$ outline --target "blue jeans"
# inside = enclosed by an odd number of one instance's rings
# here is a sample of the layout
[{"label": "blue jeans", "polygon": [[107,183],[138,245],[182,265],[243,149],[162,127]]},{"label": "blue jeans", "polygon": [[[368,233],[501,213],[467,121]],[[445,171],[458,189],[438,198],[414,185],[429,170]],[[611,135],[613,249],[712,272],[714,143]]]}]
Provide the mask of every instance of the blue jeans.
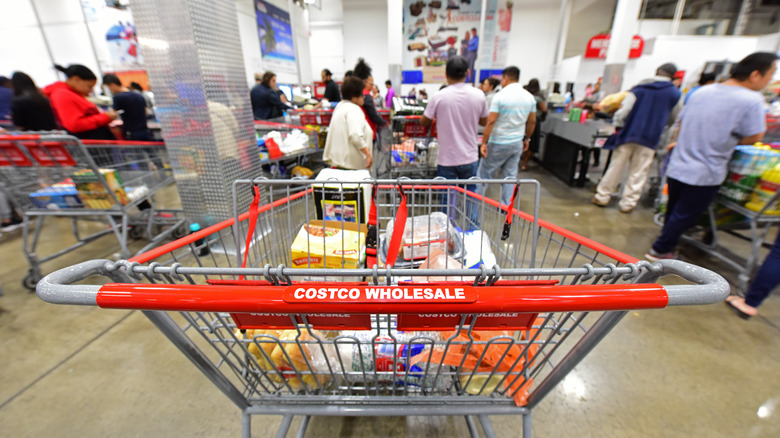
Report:
[{"label": "blue jeans", "polygon": [[[479,160],[473,163],[454,166],[437,166],[437,176],[449,179],[467,179],[477,175]],[[466,204],[467,215],[471,223],[462,228],[469,230],[477,229],[479,225],[478,209],[475,200],[468,195],[464,195],[467,201]],[[454,218],[457,206],[457,201],[456,197],[451,197],[449,203],[450,218]],[[476,192],[477,188],[476,184],[469,184],[464,186],[467,191]],[[445,194],[442,200],[442,204],[447,205],[447,200],[448,196]],[[456,225],[462,226],[461,223]]]},{"label": "blue jeans", "polygon": [[700,217],[705,212],[717,193],[719,186],[693,186],[668,177],[669,194],[664,225],[661,234],[651,247],[659,254],[666,254],[674,251],[683,233],[696,224]]},{"label": "blue jeans", "polygon": [[780,284],[780,232],[770,250],[769,254],[759,270],[751,285],[749,290],[745,297],[745,303],[753,307],[758,307],[774,288]]},{"label": "blue jeans", "polygon": [[[488,144],[488,156],[481,161],[479,167],[477,174],[480,179],[502,179],[506,177],[515,178],[517,177],[520,158],[522,154],[523,145],[521,141],[519,144]],[[503,184],[501,190],[500,202],[504,205],[510,205],[514,188],[514,184]],[[484,184],[481,191],[484,195]]]}]

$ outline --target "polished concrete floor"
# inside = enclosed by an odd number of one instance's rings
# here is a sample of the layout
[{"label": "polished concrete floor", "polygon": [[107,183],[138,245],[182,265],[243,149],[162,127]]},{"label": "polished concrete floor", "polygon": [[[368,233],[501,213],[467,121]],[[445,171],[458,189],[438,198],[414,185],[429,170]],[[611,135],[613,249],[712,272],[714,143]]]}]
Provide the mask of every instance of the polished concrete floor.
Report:
[{"label": "polished concrete floor", "polygon": [[[46,304],[20,286],[27,266],[21,251],[21,237],[12,233],[0,237],[0,274],[4,295],[0,300],[0,437],[119,437],[240,436],[240,412],[138,311],[120,311]],[[534,411],[533,428],[536,437],[780,437],[780,294],[775,294],[760,308],[761,316],[744,322],[721,304],[707,306],[632,312]],[[593,188],[572,189],[535,167],[525,174],[543,182],[541,218],[628,253],[640,257],[658,232],[650,210],[641,208],[626,216],[614,207],[603,209],[589,203]],[[468,435],[463,417],[355,418],[312,418],[306,437],[463,437]],[[46,272],[86,259],[112,257],[117,250],[108,236],[90,246],[45,266]],[[53,250],[68,239],[69,222],[58,221],[45,229],[42,251]],[[492,417],[494,429],[499,437],[519,437],[522,420],[516,417]],[[734,273],[698,251],[684,250],[683,259],[715,269],[733,281]],[[281,418],[256,416],[253,420],[253,437],[274,436]],[[739,252],[745,244],[733,242]]]}]

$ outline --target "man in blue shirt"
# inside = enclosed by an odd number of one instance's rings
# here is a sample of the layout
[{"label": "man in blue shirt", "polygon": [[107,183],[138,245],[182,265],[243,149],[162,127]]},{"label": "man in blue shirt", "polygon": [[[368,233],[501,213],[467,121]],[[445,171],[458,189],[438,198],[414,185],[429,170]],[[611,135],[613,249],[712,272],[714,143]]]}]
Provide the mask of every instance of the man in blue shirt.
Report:
[{"label": "man in blue shirt", "polygon": [[593,203],[604,208],[609,202],[612,194],[617,188],[625,168],[628,167],[628,175],[619,205],[620,212],[629,213],[634,209],[639,199],[655,154],[655,150],[665,127],[674,121],[682,104],[681,93],[671,81],[677,70],[674,64],[667,63],[658,68],[655,76],[652,80],[633,87],[623,100],[621,107],[614,116],[615,124],[623,127],[616,135],[616,147],[610,164],[600,182],[593,198]]},{"label": "man in blue shirt", "polygon": [[123,122],[122,128],[127,140],[138,141],[152,141],[151,133],[147,126],[147,108],[145,99],[141,94],[134,92],[123,86],[119,78],[113,74],[107,74],[103,76],[103,85],[107,87],[113,96],[113,109],[118,111]]},{"label": "man in blue shirt", "polygon": [[762,140],[766,128],[764,99],[759,92],[770,82],[776,69],[777,54],[767,52],[757,52],[746,57],[733,67],[730,79],[723,83],[704,86],[693,95],[680,114],[677,141],[668,146],[673,149],[667,170],[669,195],[664,226],[661,234],[645,257],[650,260],[675,259],[675,249],[682,234],[697,222],[714,198],[720,186],[727,176],[729,160],[738,144],[753,144]]}]

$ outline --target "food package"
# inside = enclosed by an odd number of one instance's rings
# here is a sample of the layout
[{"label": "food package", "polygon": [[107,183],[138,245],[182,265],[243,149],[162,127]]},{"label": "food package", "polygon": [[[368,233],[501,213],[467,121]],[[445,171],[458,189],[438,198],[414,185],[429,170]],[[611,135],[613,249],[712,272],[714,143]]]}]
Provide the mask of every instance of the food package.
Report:
[{"label": "food package", "polygon": [[359,267],[365,256],[366,225],[347,222],[321,221],[314,220],[302,226],[291,247],[291,254],[292,268],[337,268],[354,269]]},{"label": "food package", "polygon": [[[293,391],[299,391],[305,388],[311,392],[327,384],[330,380],[330,373],[328,365],[328,356],[335,357],[336,353],[334,345],[323,342],[306,343],[310,341],[318,341],[308,331],[286,330],[247,330],[242,338],[254,340],[246,349],[254,357],[262,370],[267,372],[270,379],[278,383],[286,382]],[[326,338],[322,332],[313,331],[314,335],[322,342]]]},{"label": "food package", "polygon": [[[83,203],[87,208],[100,209],[111,209],[115,203],[111,196],[104,185],[99,180],[92,170],[88,169],[82,169],[71,175],[73,181],[79,197]],[[99,169],[100,173],[106,181],[109,190],[113,192],[117,199],[122,205],[126,205],[130,201],[124,189],[122,180],[118,172],[114,169]]]},{"label": "food package", "polygon": [[492,268],[497,262],[496,258],[491,248],[490,240],[487,234],[481,230],[466,231],[463,238],[465,250],[464,266],[469,269],[476,269],[483,265],[487,268]]},{"label": "food package", "polygon": [[[458,377],[466,393],[477,395],[489,395],[495,390],[502,378],[507,397],[512,397],[517,406],[525,406],[534,379],[527,379],[521,375],[527,359],[530,367],[539,348],[538,344],[532,343],[525,354],[526,345],[518,342],[509,343],[507,338],[517,339],[516,335],[511,331],[472,330],[470,339],[468,330],[463,330],[459,333],[454,332],[442,332],[442,338],[454,341],[446,349],[438,346],[424,350],[413,358],[413,362],[420,361],[427,361],[460,368]],[[530,340],[536,337],[536,328],[521,333],[520,339]],[[502,338],[490,344],[487,342],[497,337]],[[494,378],[489,378],[492,372]],[[461,342],[466,344],[455,344]]]},{"label": "food package", "polygon": [[780,203],[774,201],[773,205],[768,205],[777,192],[780,188],[780,164],[775,169],[764,172],[760,180],[745,206],[750,210],[758,212],[765,208],[763,211],[764,214],[773,215],[780,215]]},{"label": "food package", "polygon": [[[438,364],[434,362],[427,362],[425,358],[417,357],[425,350],[430,351],[430,347],[443,339],[438,332],[424,332],[398,331],[391,329],[391,336],[384,333],[378,335],[373,331],[353,331],[339,332],[340,339],[336,342],[339,356],[332,360],[333,369],[350,383],[358,385],[368,383],[394,384],[400,386],[424,387],[428,389],[443,389],[448,386],[449,379],[438,371]],[[341,362],[344,366],[344,370],[341,369]]]},{"label": "food package", "polygon": [[[438,247],[431,247],[430,254],[420,266],[419,269],[463,269],[463,265],[459,262],[445,253],[443,250]],[[432,276],[430,277],[414,277],[415,282],[436,282],[459,281],[464,281],[465,279],[460,276],[447,276],[443,277],[439,276]]]},{"label": "food package", "polygon": [[417,161],[416,149],[416,145],[415,141],[411,139],[407,139],[401,143],[392,145],[391,152],[392,160],[392,164],[397,167],[401,167],[409,165]]},{"label": "food package", "polygon": [[36,208],[47,209],[74,208],[84,207],[74,184],[70,183],[58,183],[29,194],[29,199]]},{"label": "food package", "polygon": [[[406,220],[402,242],[403,258],[407,260],[423,259],[429,257],[429,249],[437,248],[444,252],[452,253],[455,248],[454,235],[456,230],[444,212],[435,212],[428,215],[415,216]],[[394,224],[394,220],[390,220],[386,229],[386,242],[391,241]]]}]

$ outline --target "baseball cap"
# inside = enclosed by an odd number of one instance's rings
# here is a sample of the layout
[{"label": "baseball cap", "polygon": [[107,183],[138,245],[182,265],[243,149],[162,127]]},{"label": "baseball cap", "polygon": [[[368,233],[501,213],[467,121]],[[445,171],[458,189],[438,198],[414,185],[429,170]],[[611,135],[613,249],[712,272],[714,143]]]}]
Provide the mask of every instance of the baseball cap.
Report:
[{"label": "baseball cap", "polygon": [[674,77],[674,76],[677,72],[677,68],[675,64],[671,63],[665,63],[658,68],[658,70],[668,74],[670,77]]}]

